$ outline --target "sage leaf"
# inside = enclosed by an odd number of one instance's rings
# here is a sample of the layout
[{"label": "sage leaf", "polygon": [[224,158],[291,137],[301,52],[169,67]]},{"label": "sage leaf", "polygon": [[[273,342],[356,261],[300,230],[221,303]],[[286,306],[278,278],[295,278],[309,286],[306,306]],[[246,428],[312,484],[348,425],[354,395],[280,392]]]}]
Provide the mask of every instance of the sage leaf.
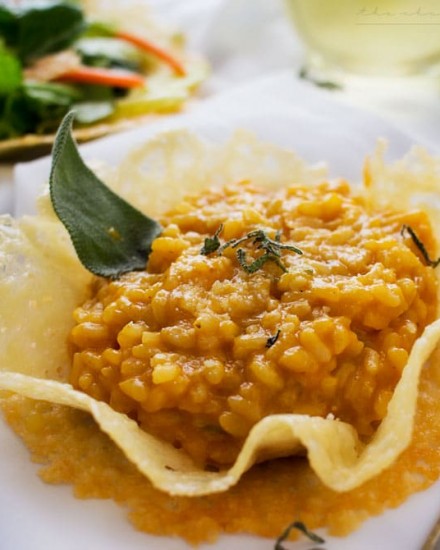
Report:
[{"label": "sage leaf", "polygon": [[221,224],[215,233],[213,237],[209,237],[205,238],[203,246],[199,253],[203,255],[208,255],[216,251],[220,248],[221,244],[220,245],[219,235],[223,229],[223,225]]},{"label": "sage leaf", "polygon": [[279,328],[276,333],[272,336],[267,339],[265,346],[267,348],[271,348],[277,341],[280,335],[281,331]]},{"label": "sage leaf", "polygon": [[263,250],[265,253],[249,263],[247,262],[245,250],[240,248],[236,252],[237,259],[240,265],[245,272],[252,274],[261,269],[264,264],[270,261],[275,263],[282,271],[287,272],[287,269],[281,261],[281,250],[287,250],[292,251],[299,255],[304,254],[299,248],[293,245],[283,244],[280,241],[281,235],[278,231],[274,240],[268,237],[265,231],[261,229],[253,230],[243,237],[239,239],[232,239],[221,245],[219,235],[224,227],[221,224],[213,237],[206,238],[200,253],[204,255],[208,255],[216,251],[220,256],[226,248],[230,247],[235,249],[241,244],[247,241],[251,241],[256,250]]},{"label": "sage leaf", "polygon": [[435,268],[440,264],[440,257],[434,260],[430,258],[430,257],[423,242],[421,240],[411,226],[403,225],[401,230],[401,234],[404,238],[405,233],[408,233],[412,240],[414,244],[418,249],[422,256],[428,266]]},{"label": "sage leaf", "polygon": [[162,229],[159,223],[140,212],[108,188],[86,165],[81,157],[71,132],[75,112],[70,112],[64,118],[57,133],[52,154],[52,164],[49,182],[52,205],[57,215],[68,231],[79,259],[88,270],[97,275],[110,278],[116,278],[126,272],[145,269],[153,240],[161,233]]},{"label": "sage leaf", "polygon": [[290,533],[293,529],[296,529],[303,533],[309,540],[318,544],[322,544],[326,541],[318,535],[308,529],[304,523],[300,521],[294,521],[287,527],[276,541],[274,548],[274,550],[286,550],[282,544],[288,537]]}]

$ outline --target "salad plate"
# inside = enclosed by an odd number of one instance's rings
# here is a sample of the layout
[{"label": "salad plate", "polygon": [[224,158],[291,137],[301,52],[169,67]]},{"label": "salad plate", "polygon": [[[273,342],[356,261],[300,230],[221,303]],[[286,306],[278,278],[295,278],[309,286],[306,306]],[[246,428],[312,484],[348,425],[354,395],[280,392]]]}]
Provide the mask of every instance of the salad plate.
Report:
[{"label": "salad plate", "polygon": [[199,56],[189,52],[182,32],[161,22],[142,0],[113,3],[111,13],[100,0],[87,0],[74,4],[61,0],[40,2],[0,3],[0,36],[2,40],[0,51],[0,65],[3,69],[0,81],[0,160],[24,160],[50,152],[57,126],[68,111],[75,110],[75,135],[80,143],[142,124],[158,115],[176,112],[184,108],[208,72],[207,63]]}]

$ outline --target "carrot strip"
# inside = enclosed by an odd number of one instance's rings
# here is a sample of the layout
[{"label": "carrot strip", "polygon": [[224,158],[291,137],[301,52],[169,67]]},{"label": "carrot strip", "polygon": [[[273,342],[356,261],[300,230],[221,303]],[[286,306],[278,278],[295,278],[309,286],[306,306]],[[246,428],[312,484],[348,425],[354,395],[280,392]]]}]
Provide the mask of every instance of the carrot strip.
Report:
[{"label": "carrot strip", "polygon": [[58,81],[77,83],[102,85],[111,87],[130,88],[142,87],[145,86],[145,79],[138,74],[123,71],[93,67],[81,65],[81,66],[68,70],[57,78]]},{"label": "carrot strip", "polygon": [[182,76],[186,76],[186,71],[182,63],[171,54],[165,50],[144,38],[125,31],[115,31],[115,37],[130,43],[134,45],[140,49],[157,57],[170,66],[177,75]]}]

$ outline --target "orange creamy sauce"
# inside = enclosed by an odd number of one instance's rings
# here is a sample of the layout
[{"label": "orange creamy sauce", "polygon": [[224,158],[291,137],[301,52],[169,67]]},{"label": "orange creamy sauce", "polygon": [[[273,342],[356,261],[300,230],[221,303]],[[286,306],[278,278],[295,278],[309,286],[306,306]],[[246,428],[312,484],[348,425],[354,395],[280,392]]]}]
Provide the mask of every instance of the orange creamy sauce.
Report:
[{"label": "orange creamy sauce", "polygon": [[[411,240],[401,235],[402,225],[410,225],[432,253],[435,245],[426,215],[420,212],[402,213],[391,210],[369,213],[361,198],[351,196],[346,182],[309,187],[297,185],[277,191],[258,190],[246,182],[207,192],[180,205],[161,219],[165,230],[154,243],[146,271],[127,274],[115,281],[96,280],[92,298],[74,312],[76,324],[70,338],[74,351],[71,384],[137,420],[144,429],[184,449],[202,465],[210,467],[233,462],[251,427],[265,416],[284,412],[325,416],[330,413],[353,425],[366,442],[386,414],[388,403],[413,344],[426,325],[435,318],[437,285],[433,269],[425,266]],[[240,248],[248,265],[265,253],[249,238],[236,248],[229,246],[220,253],[200,254],[205,240],[221,227],[220,242],[243,238],[254,230],[264,230],[272,239],[301,248],[302,255],[282,248],[278,264],[270,260],[254,273],[248,273],[240,264],[236,251]]]}]

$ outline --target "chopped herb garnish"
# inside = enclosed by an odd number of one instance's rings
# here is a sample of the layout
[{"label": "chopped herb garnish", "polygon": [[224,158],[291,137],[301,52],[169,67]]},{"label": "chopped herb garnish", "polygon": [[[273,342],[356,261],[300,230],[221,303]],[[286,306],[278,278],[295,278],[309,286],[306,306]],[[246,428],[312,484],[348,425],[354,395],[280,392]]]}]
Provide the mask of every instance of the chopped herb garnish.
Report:
[{"label": "chopped herb garnish", "polygon": [[282,330],[278,329],[275,335],[272,336],[267,339],[265,347],[267,348],[271,348],[274,345],[278,339],[281,332],[281,331]]},{"label": "chopped herb garnish", "polygon": [[203,255],[208,255],[216,251],[220,248],[221,244],[219,239],[219,235],[223,229],[223,225],[221,224],[215,233],[213,237],[209,237],[205,238],[204,244],[200,252]]},{"label": "chopped herb garnish", "polygon": [[436,268],[440,263],[440,257],[435,260],[432,260],[429,255],[424,244],[423,243],[412,228],[407,225],[402,225],[401,235],[405,237],[405,232],[407,232],[418,249],[423,257],[427,265],[431,267]]},{"label": "chopped herb garnish", "polygon": [[255,260],[249,263],[247,262],[246,257],[246,252],[242,249],[237,249],[237,258],[243,270],[250,274],[254,273],[262,267],[266,262],[271,261],[275,263],[285,272],[287,272],[287,269],[277,256],[267,253],[266,253]]},{"label": "chopped herb garnish", "polygon": [[327,89],[333,91],[342,90],[343,86],[340,84],[332,81],[326,80],[320,80],[312,77],[309,73],[306,67],[302,67],[298,74],[299,78],[306,80],[314,84],[318,87]]},{"label": "chopped herb garnish", "polygon": [[243,243],[247,241],[251,241],[251,245],[255,246],[256,250],[263,250],[264,254],[248,264],[246,257],[246,253],[244,249],[238,248],[236,255],[239,263],[243,270],[250,274],[254,273],[262,267],[266,262],[270,261],[276,264],[285,273],[287,269],[281,260],[281,250],[290,250],[302,256],[302,251],[295,246],[280,243],[281,234],[277,232],[275,239],[271,239],[264,230],[260,229],[252,231],[240,239],[232,239],[221,245],[218,237],[222,229],[221,225],[212,238],[205,239],[204,245],[200,253],[206,255],[216,251],[218,255],[221,255],[225,249],[229,247],[235,249]]},{"label": "chopped herb garnish", "polygon": [[52,165],[49,182],[51,199],[54,210],[68,231],[79,259],[88,270],[97,275],[112,278],[116,278],[126,272],[145,269],[153,240],[161,233],[162,229],[158,223],[133,207],[104,185],[86,165],[79,154],[76,144],[72,137],[71,130],[74,113],[70,112],[64,119],[57,133],[52,155]]},{"label": "chopped herb garnish", "polygon": [[274,548],[274,550],[286,550],[282,544],[288,537],[290,533],[294,528],[300,531],[307,537],[312,541],[316,543],[321,544],[325,543],[325,540],[316,534],[312,532],[307,528],[303,522],[299,521],[293,521],[284,531],[276,541]]}]

